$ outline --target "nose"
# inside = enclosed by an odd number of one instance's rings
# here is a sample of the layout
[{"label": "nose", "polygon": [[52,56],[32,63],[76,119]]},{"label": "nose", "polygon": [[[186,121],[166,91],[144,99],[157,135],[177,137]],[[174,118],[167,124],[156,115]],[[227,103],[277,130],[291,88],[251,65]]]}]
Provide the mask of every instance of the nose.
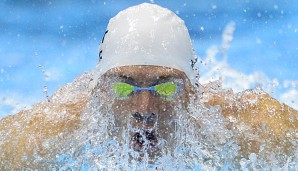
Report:
[{"label": "nose", "polygon": [[153,101],[152,97],[153,99],[151,92],[147,90],[143,90],[145,91],[139,91],[137,95],[136,94],[135,106],[138,112],[145,113],[149,113],[151,109],[152,111],[153,105]]},{"label": "nose", "polygon": [[154,125],[157,119],[157,115],[156,114],[157,110],[155,109],[156,105],[154,105],[156,100],[150,91],[145,90],[143,91],[139,91],[135,96],[133,108],[133,117],[135,120],[136,121],[140,123],[145,123],[148,125]]}]

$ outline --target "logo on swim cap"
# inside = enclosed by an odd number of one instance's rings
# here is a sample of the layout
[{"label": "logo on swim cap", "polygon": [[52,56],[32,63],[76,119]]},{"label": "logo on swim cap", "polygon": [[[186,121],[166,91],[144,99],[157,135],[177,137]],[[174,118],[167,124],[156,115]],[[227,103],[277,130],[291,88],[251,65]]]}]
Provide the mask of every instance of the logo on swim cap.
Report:
[{"label": "logo on swim cap", "polygon": [[142,65],[148,65],[170,67],[184,72],[194,84],[195,74],[193,69],[196,58],[192,47],[191,40],[187,29],[183,20],[179,18],[176,14],[169,10],[154,4],[144,3],[129,8],[120,12],[110,20],[101,44],[100,43],[99,55],[100,61],[98,67],[101,75],[110,69],[121,66]]}]

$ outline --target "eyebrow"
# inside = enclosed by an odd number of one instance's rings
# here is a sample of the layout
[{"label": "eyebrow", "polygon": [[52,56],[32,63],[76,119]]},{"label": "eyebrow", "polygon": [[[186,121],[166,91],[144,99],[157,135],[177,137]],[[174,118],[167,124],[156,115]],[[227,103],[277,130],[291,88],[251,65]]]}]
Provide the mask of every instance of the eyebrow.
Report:
[{"label": "eyebrow", "polygon": [[123,80],[127,83],[131,83],[130,84],[134,82],[136,80],[131,77],[123,74],[119,74],[121,75],[113,75],[113,77],[118,79]]},{"label": "eyebrow", "polygon": [[158,83],[163,83],[170,80],[172,78],[176,78],[171,75],[161,75],[163,76],[158,76],[157,78],[153,83],[153,85],[160,84]]}]

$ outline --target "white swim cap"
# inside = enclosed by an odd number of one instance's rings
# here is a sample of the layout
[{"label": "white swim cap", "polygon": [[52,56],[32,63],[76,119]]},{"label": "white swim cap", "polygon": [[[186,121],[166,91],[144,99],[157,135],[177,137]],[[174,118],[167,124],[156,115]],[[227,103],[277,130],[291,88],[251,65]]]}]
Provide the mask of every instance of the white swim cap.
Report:
[{"label": "white swim cap", "polygon": [[194,71],[191,64],[195,58],[189,34],[183,20],[169,10],[153,4],[145,3],[131,7],[119,13],[109,21],[106,33],[100,46],[100,60],[98,66],[100,76],[110,69],[121,66],[142,65],[149,65],[170,67],[184,72],[194,84],[195,76]]}]

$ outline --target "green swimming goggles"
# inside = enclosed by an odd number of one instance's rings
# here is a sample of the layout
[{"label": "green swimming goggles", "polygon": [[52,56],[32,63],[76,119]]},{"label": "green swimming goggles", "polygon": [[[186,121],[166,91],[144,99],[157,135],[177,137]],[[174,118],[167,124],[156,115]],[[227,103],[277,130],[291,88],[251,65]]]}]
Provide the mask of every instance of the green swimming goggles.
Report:
[{"label": "green swimming goggles", "polygon": [[134,91],[144,91],[142,90],[154,91],[158,93],[158,94],[166,97],[170,97],[174,96],[178,89],[178,85],[174,83],[170,82],[162,83],[154,86],[148,87],[139,87],[128,84],[128,83],[119,82],[112,85],[114,86],[112,87],[113,91],[118,95],[116,96],[127,96]]}]

